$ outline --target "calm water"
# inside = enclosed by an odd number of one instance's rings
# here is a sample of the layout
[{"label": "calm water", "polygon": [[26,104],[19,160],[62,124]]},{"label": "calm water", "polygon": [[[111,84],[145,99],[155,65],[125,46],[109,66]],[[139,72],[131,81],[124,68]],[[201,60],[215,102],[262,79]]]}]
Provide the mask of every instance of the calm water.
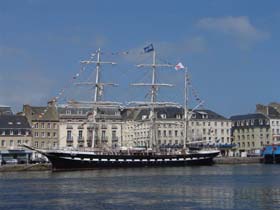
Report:
[{"label": "calm water", "polygon": [[168,210],[172,209],[193,210],[223,209],[236,210],[242,209],[265,210],[280,209],[280,165],[257,165],[243,165],[229,166],[218,165],[207,167],[152,168],[100,170],[77,172],[31,172],[9,173],[0,173],[0,210],[11,210],[18,209],[23,210],[39,209],[37,210],[53,209],[57,210],[78,209],[90,210],[96,209],[107,210],[114,209],[112,210],[125,209],[129,210],[136,209],[142,210],[149,209],[164,209]]}]

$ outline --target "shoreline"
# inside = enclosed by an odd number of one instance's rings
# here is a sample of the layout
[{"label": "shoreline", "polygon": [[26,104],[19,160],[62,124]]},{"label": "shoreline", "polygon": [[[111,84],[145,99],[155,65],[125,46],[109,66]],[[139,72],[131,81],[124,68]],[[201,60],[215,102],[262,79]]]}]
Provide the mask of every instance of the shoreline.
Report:
[{"label": "shoreline", "polygon": [[42,164],[43,163],[39,164],[22,164],[8,165],[4,165],[0,166],[0,173],[3,172],[15,172],[32,171],[50,171],[51,169],[51,164],[46,163]]},{"label": "shoreline", "polygon": [[[51,171],[51,164],[49,163],[46,163],[42,164],[28,164],[8,165],[4,165],[0,166],[0,173],[3,172],[15,172],[34,171]],[[261,163],[261,157],[220,157],[214,159],[214,163],[218,165],[231,164],[252,164]]]},{"label": "shoreline", "polygon": [[252,164],[261,163],[261,159],[263,158],[259,157],[217,157],[219,158],[215,158],[214,161],[215,164]]}]

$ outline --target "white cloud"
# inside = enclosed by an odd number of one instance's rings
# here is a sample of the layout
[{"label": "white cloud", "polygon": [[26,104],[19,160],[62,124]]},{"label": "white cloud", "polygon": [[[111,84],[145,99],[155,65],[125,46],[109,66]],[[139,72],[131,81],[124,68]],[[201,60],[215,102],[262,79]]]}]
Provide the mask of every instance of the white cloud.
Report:
[{"label": "white cloud", "polygon": [[229,16],[227,17],[222,17],[214,18],[212,17],[204,18],[198,21],[197,25],[199,28],[220,32],[222,33],[233,37],[244,43],[250,43],[261,40],[266,39],[269,35],[268,33],[258,29],[252,24],[248,17],[244,16],[235,17]]}]

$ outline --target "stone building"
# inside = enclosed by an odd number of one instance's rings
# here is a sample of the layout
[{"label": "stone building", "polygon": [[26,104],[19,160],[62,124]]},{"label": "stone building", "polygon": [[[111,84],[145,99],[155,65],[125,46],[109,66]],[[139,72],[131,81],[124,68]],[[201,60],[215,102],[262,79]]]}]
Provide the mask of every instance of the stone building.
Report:
[{"label": "stone building", "polygon": [[28,121],[32,127],[32,134],[33,138],[32,145],[33,146],[37,148],[57,148],[58,146],[59,134],[58,129],[58,125],[59,121],[56,106],[54,102],[49,102],[47,106],[36,106],[24,105],[23,108],[23,114],[28,120]]},{"label": "stone building", "polygon": [[268,104],[270,105],[265,105],[257,104],[256,107],[256,111],[257,113],[261,113],[268,117],[270,122],[271,135],[273,143],[279,143],[280,141],[280,104],[275,102],[273,103]]},{"label": "stone building", "polygon": [[32,136],[31,127],[27,121],[26,117],[22,116],[10,115],[2,115],[0,118],[0,165],[4,164],[13,163],[26,163],[30,160],[31,156],[31,152],[24,150],[21,146],[22,144],[31,145],[32,140]]},{"label": "stone building", "polygon": [[[197,143],[197,142],[209,144],[231,144],[231,121],[228,119],[210,110],[195,110],[190,113],[190,117],[188,129],[188,143]],[[176,106],[171,106],[167,107],[162,107],[154,108],[157,116],[156,123],[156,135],[157,145],[160,145],[164,147],[173,146],[182,146],[184,141],[185,124],[184,117],[184,109]],[[129,146],[134,146],[149,147],[151,131],[150,109],[137,106],[132,108],[128,108],[123,111],[123,118],[124,122],[123,129],[123,142]]]},{"label": "stone building", "polygon": [[259,113],[255,113],[253,114],[240,115],[232,116],[231,118],[233,125],[232,129],[233,141],[236,145],[236,150],[238,154],[255,153],[261,149],[266,144],[272,143],[272,132],[270,124],[270,119],[266,115]]},{"label": "stone building", "polygon": [[32,141],[32,136],[31,127],[26,118],[26,117],[22,116],[10,115],[2,115],[4,116],[0,116],[0,142],[1,142],[0,146],[0,150],[18,149],[22,149],[23,148],[19,146],[23,144],[31,145]]},{"label": "stone building", "polygon": [[[62,106],[58,107],[59,118],[60,120],[59,125],[60,141],[60,147],[88,148],[95,147],[115,148],[121,146],[121,128],[122,124],[121,119],[120,108],[114,107],[101,107],[97,108],[97,113],[95,117],[96,123],[93,123],[93,109],[89,106]],[[93,134],[95,134],[94,139]]]}]

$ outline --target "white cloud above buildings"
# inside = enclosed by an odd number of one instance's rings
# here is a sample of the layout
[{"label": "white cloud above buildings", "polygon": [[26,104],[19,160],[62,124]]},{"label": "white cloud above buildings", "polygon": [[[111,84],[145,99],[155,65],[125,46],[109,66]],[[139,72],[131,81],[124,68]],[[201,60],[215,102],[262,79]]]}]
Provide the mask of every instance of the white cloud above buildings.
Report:
[{"label": "white cloud above buildings", "polygon": [[246,16],[237,16],[235,17],[231,16],[227,16],[225,17],[209,17],[200,19],[197,23],[197,27],[201,29],[220,33],[231,37],[235,39],[241,44],[247,46],[259,41],[266,39],[269,37],[269,33],[257,28],[258,27],[254,26],[250,19]]}]

